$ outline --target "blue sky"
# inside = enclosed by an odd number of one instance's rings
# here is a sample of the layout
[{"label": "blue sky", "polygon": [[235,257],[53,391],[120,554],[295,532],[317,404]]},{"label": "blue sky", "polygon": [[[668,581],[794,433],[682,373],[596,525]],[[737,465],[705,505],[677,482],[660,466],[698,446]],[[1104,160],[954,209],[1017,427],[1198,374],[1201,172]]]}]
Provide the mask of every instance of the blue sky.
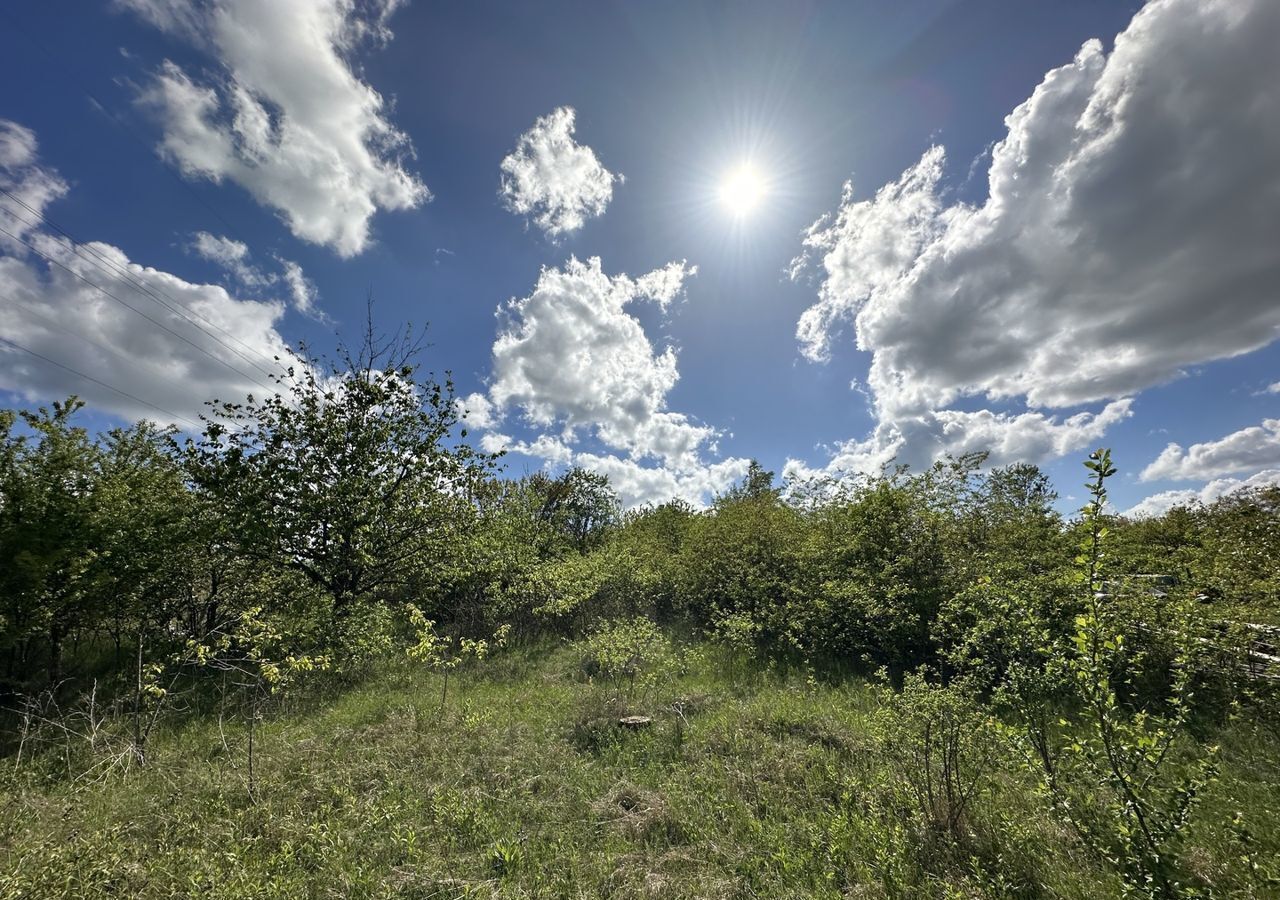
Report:
[{"label": "blue sky", "polygon": [[[1003,2],[437,4],[380,0],[122,0],[113,4],[14,4],[0,12],[0,228],[0,385],[17,404],[78,392],[92,403],[91,422],[193,416],[202,399],[252,389],[265,357],[302,338],[321,350],[358,335],[370,291],[380,324],[430,323],[429,367],[452,371],[479,440],[507,451],[510,472],[577,463],[608,473],[631,504],[678,494],[698,503],[739,477],[750,457],[793,477],[837,476],[974,449],[1043,465],[1069,497],[1092,446],[1112,445],[1124,475],[1113,496],[1121,507],[1148,511],[1280,477],[1280,90],[1280,15],[1267,0]],[[751,211],[737,214],[723,195],[726,179],[748,161],[761,195]]]}]

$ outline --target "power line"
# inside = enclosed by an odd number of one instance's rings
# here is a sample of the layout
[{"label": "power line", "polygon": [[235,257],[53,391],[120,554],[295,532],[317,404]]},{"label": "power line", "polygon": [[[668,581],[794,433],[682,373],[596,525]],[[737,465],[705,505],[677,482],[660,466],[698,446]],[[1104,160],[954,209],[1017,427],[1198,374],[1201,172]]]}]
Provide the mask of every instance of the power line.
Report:
[{"label": "power line", "polygon": [[[170,334],[188,344],[214,361],[263,388],[270,395],[276,391],[244,372],[183,335],[148,315],[70,267],[40,250],[28,241],[0,227],[0,233],[22,244],[50,264],[58,266],[81,281]],[[211,336],[201,329],[201,333]]]},{"label": "power line", "polygon": [[[102,351],[110,354],[133,366],[135,360],[119,350],[101,343],[85,335],[75,331],[58,322],[55,318],[31,303],[9,296],[6,300],[22,306],[26,309],[28,313],[33,314],[47,325],[72,337],[81,340]],[[190,424],[195,425],[194,421],[170,412],[169,414],[182,419]]]},{"label": "power line", "polygon": [[49,364],[57,367],[88,381],[110,390],[135,402],[157,411],[177,421],[182,421],[193,427],[196,431],[200,431],[200,426],[190,419],[170,411],[95,377],[79,371],[30,349],[7,338],[0,336],[0,341]]},{"label": "power line", "polygon": [[[154,148],[140,137],[136,131],[128,127],[97,94],[81,79],[73,79],[71,70],[65,58],[56,54],[42,37],[17,19],[0,2],[0,15],[25,34],[30,42],[54,63],[53,70],[62,76],[63,80],[79,88],[96,108],[103,113],[114,126],[145,149],[149,157],[154,158]],[[168,166],[161,163],[160,168],[182,186],[185,190],[229,229],[233,234],[240,231],[215,207],[188,182]]]},{"label": "power line", "polygon": [[[123,279],[138,291],[185,320],[210,338],[269,378],[274,374],[253,359],[202,328],[191,316],[196,317],[243,347],[251,353],[259,353],[232,334],[196,311],[187,308],[181,302],[162,291],[158,292],[136,278],[127,269],[80,241],[42,212],[34,208],[0,185],[0,192],[28,210],[42,222],[51,227],[69,241],[73,252],[108,275],[114,274]],[[37,224],[22,216],[15,217],[33,228]],[[92,254],[100,263],[83,256],[82,249]],[[104,269],[104,265],[110,267],[110,272]]]}]

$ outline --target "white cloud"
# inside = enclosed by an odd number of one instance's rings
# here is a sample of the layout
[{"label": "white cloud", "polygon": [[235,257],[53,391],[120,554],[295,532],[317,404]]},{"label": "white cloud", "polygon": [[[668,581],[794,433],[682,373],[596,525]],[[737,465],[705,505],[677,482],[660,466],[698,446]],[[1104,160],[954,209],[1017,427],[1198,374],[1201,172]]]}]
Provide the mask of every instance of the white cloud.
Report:
[{"label": "white cloud", "polygon": [[1146,498],[1122,513],[1130,517],[1158,516],[1175,507],[1200,503],[1207,504],[1240,490],[1267,487],[1280,484],[1280,469],[1269,469],[1257,473],[1246,479],[1226,478],[1213,480],[1198,490],[1172,490],[1157,493]]},{"label": "white cloud", "polygon": [[814,469],[797,460],[788,460],[783,476],[801,480],[820,475],[849,475],[878,471],[891,463],[905,464],[916,470],[924,469],[935,459],[975,452],[989,452],[988,465],[998,466],[1020,461],[1043,461],[1093,447],[1101,439],[1110,426],[1131,416],[1131,401],[1123,399],[1108,404],[1096,414],[1083,412],[1061,419],[1038,412],[1007,414],[983,410],[975,411],[941,410],[901,417],[892,423],[881,423],[867,440],[843,442],[822,470]]},{"label": "white cloud", "polygon": [[318,291],[314,283],[307,277],[299,264],[278,256],[273,257],[280,267],[280,272],[267,272],[253,262],[251,252],[245,243],[223,236],[217,236],[201,230],[195,234],[188,247],[193,253],[220,266],[243,288],[255,291],[267,290],[283,285],[294,308],[304,315],[322,322],[329,322],[328,316],[316,306]]},{"label": "white cloud", "polygon": [[323,320],[327,319],[322,312],[317,309],[315,305],[318,296],[318,292],[314,284],[304,273],[300,265],[295,262],[276,257],[282,268],[281,277],[288,289],[293,306],[300,312],[306,315]]},{"label": "white cloud", "polygon": [[[627,506],[679,497],[699,506],[742,476],[748,461],[736,458],[707,463],[702,451],[712,452],[717,431],[667,408],[667,395],[679,378],[675,348],[654,349],[639,321],[627,309],[630,303],[647,299],[664,308],[683,292],[684,280],[697,271],[682,260],[637,278],[605,275],[598,257],[583,263],[572,257],[562,268],[544,268],[531,295],[511,300],[499,310],[501,322],[493,348],[493,365],[487,394],[473,394],[460,401],[472,426],[495,430],[513,409],[536,434],[526,441],[489,429],[480,442],[488,453],[503,450],[545,460],[549,465],[577,465],[606,474]],[[582,451],[578,444],[588,435],[616,453]]]},{"label": "white cloud", "polygon": [[674,499],[681,499],[697,508],[705,508],[709,499],[724,492],[744,477],[749,465],[749,459],[731,458],[682,470],[661,466],[644,466],[631,459],[626,459],[613,455],[578,453],[573,456],[572,463],[608,477],[611,486],[618,494],[625,508],[632,508],[646,504],[658,504]]},{"label": "white cloud", "polygon": [[587,219],[603,214],[612,196],[614,179],[622,179],[603,167],[590,147],[574,142],[575,111],[566,105],[536,120],[534,125],[518,139],[516,149],[501,162],[502,180],[501,195],[508,209],[517,214],[530,217],[549,239],[579,229]]},{"label": "white cloud", "polygon": [[1265,390],[1266,393],[1275,394],[1280,394],[1280,382],[1276,382],[1269,385]]},{"label": "white cloud", "polygon": [[856,202],[848,189],[835,215],[818,221],[806,238],[806,260],[821,260],[822,278],[818,302],[799,320],[798,335],[804,353],[819,361],[829,354],[841,324],[853,325],[858,347],[873,354],[868,382],[882,429],[936,416],[965,396],[1004,401],[1022,398],[1033,408],[1065,408],[1126,397],[1176,377],[1192,365],[1245,353],[1271,343],[1280,331],[1280,225],[1273,212],[1280,201],[1280,57],[1280,6],[1270,0],[1153,0],[1133,20],[1108,57],[1099,41],[1088,41],[1071,63],[1048,73],[1029,99],[1006,118],[1007,134],[991,153],[988,199],[980,206],[943,202],[943,150],[937,148],[870,200]]},{"label": "white cloud", "polygon": [[250,251],[245,243],[221,236],[216,236],[208,232],[201,231],[196,233],[188,246],[190,250],[199,256],[220,266],[230,274],[242,285],[250,288],[267,286],[273,280],[250,262]]},{"label": "white cloud", "polygon": [[1178,480],[1202,480],[1265,467],[1280,467],[1280,419],[1266,419],[1261,425],[1244,428],[1217,440],[1194,444],[1188,450],[1176,443],[1169,443],[1158,457],[1141,472],[1140,479],[1146,481],[1165,479]]},{"label": "white cloud", "polygon": [[22,251],[22,241],[32,232],[40,228],[40,217],[48,205],[65,194],[68,188],[65,182],[55,173],[38,164],[38,142],[33,131],[13,121],[0,119],[0,186],[8,194],[0,194],[0,228],[13,236],[0,234],[0,250]]},{"label": "white cloud", "polygon": [[[0,247],[0,335],[17,345],[0,344],[0,387],[35,403],[76,393],[96,407],[129,419],[194,419],[208,399],[240,399],[251,392],[261,396],[275,357],[287,349],[275,326],[285,310],[281,303],[237,300],[221,286],[189,282],[173,274],[140,265],[113,245],[97,242],[79,244],[33,229],[27,239],[50,263],[23,247]],[[23,185],[24,177],[62,185],[56,174],[38,167],[33,142],[27,156],[0,151],[0,183]],[[122,394],[68,371],[57,363],[118,389]],[[13,129],[12,123],[0,122],[0,133]],[[153,322],[129,309],[128,305],[146,314]]]},{"label": "white cloud", "polygon": [[519,441],[506,434],[494,432],[487,432],[480,438],[481,449],[488,453],[511,452],[542,459],[551,466],[571,463],[574,457],[574,451],[560,439],[546,434],[538,435],[533,441]]},{"label": "white cloud", "polygon": [[548,467],[576,466],[606,476],[624,508],[631,509],[647,504],[659,504],[675,499],[682,500],[699,509],[705,508],[713,498],[740,481],[746,474],[750,460],[734,458],[677,469],[661,465],[643,465],[635,460],[614,455],[578,452],[556,437],[544,434],[531,441],[519,441],[506,434],[487,432],[480,440],[481,449],[488,453],[507,452],[543,459]]},{"label": "white cloud", "polygon": [[376,211],[411,209],[430,199],[428,190],[403,164],[413,151],[408,138],[387,120],[384,99],[354,73],[348,60],[366,41],[389,39],[386,18],[399,3],[344,0],[210,0],[120,0],[122,4],[161,28],[189,41],[217,59],[222,71],[210,81],[198,81],[176,64],[167,60],[140,94],[140,102],[155,112],[164,130],[160,152],[189,177],[234,181],[281,215],[296,237],[328,246],[345,258],[361,252],[368,243],[370,220]]},{"label": "white cloud", "polygon": [[716,433],[712,428],[691,422],[685,415],[666,410],[666,396],[678,380],[676,351],[670,345],[656,352],[639,321],[626,310],[627,305],[643,298],[666,304],[695,268],[679,263],[638,279],[604,274],[598,257],[583,263],[572,257],[562,269],[544,268],[531,295],[510,301],[501,311],[503,322],[493,348],[493,367],[488,397],[497,413],[518,407],[529,424],[542,428],[591,429],[604,444],[637,457],[652,457],[676,466],[692,464],[699,446]]},{"label": "white cloud", "polygon": [[484,394],[475,392],[457,401],[459,416],[465,420],[469,426],[479,428],[488,428],[496,424],[495,412],[493,406]]}]

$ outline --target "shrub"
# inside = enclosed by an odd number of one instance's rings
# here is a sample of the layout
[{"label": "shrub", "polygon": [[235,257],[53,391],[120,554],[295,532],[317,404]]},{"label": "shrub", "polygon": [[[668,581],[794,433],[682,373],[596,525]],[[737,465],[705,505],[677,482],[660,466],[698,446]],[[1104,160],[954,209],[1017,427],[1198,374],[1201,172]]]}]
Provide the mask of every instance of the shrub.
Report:
[{"label": "shrub", "polygon": [[983,792],[997,763],[1000,737],[998,726],[961,684],[942,685],[930,682],[921,672],[907,674],[900,692],[883,689],[882,705],[873,719],[875,736],[898,789],[908,798],[926,829],[963,841],[970,834],[970,812],[976,798]]},{"label": "shrub", "polygon": [[615,620],[602,624],[585,641],[585,666],[589,674],[600,677],[611,686],[615,700],[621,700],[625,691],[627,698],[642,697],[652,692],[661,678],[675,663],[675,656],[669,640],[649,618],[640,616],[629,619]]},{"label": "shrub", "polygon": [[[1115,473],[1108,450],[1098,450],[1088,458],[1090,502],[1083,511],[1078,580],[1085,600],[1069,636],[1041,648],[1042,667],[1022,666],[1011,672],[1003,697],[1013,699],[1024,729],[1026,757],[1040,777],[1053,807],[1089,847],[1114,866],[1132,893],[1155,897],[1175,897],[1189,894],[1179,861],[1179,849],[1201,789],[1214,778],[1216,748],[1196,749],[1188,734],[1198,657],[1202,644],[1186,604],[1168,603],[1161,621],[1152,620],[1151,597],[1128,594],[1103,576],[1104,544],[1108,536],[1106,479]],[[1150,697],[1152,671],[1167,673],[1159,696]],[[1056,722],[1050,711],[1062,709]],[[1134,636],[1145,636],[1142,647]]]}]

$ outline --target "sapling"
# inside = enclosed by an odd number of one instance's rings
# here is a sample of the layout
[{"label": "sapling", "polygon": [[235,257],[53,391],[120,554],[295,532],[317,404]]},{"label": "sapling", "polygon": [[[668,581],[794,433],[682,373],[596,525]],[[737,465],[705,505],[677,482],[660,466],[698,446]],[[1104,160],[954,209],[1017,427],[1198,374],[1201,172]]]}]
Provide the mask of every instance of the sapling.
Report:
[{"label": "sapling", "polygon": [[446,705],[450,673],[461,665],[469,658],[483,660],[494,650],[505,646],[510,634],[510,624],[502,624],[489,639],[455,638],[441,634],[435,621],[427,618],[417,606],[409,604],[407,608],[410,624],[414,630],[416,643],[406,649],[407,655],[443,677],[439,716],[443,716]]},{"label": "sapling", "polygon": [[1173,650],[1165,695],[1147,710],[1121,699],[1119,689],[1132,689],[1139,655],[1130,648],[1131,634],[1154,627],[1128,614],[1127,597],[1105,573],[1107,479],[1116,473],[1108,450],[1097,450],[1088,459],[1090,503],[1082,511],[1084,533],[1076,559],[1083,604],[1065,644],[1047,640],[1040,653],[1041,666],[1014,666],[1001,695],[1018,711],[1023,731],[1021,743],[1053,806],[1089,846],[1117,867],[1129,893],[1166,898],[1186,895],[1188,887],[1177,878],[1177,851],[1200,791],[1214,776],[1216,747],[1177,767],[1192,708],[1194,660],[1199,645],[1189,610],[1170,600],[1173,624],[1161,627],[1160,634]]},{"label": "sapling", "polygon": [[669,641],[651,620],[641,615],[633,618],[616,620],[602,624],[586,639],[587,658],[597,672],[612,684],[615,702],[621,700],[625,688],[628,697],[635,697],[638,688],[642,695],[656,687],[663,671],[669,668],[673,660]]},{"label": "sapling", "polygon": [[189,664],[232,674],[234,685],[244,691],[248,699],[247,777],[250,799],[257,800],[255,768],[255,734],[263,700],[280,692],[305,673],[329,668],[330,660],[326,655],[293,654],[287,651],[283,634],[264,616],[262,607],[256,606],[243,611],[227,628],[213,631],[203,641],[188,640],[183,660]]}]

